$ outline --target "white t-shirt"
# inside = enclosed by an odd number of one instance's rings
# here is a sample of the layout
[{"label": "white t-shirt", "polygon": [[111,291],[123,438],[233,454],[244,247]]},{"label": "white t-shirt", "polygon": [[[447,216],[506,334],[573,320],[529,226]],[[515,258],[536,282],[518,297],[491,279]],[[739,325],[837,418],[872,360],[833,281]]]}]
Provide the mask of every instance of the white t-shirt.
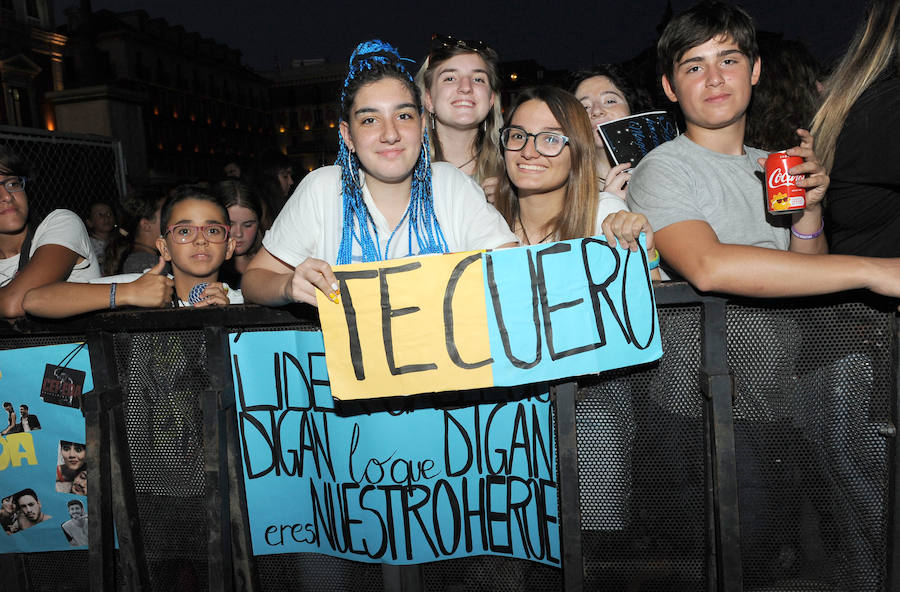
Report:
[{"label": "white t-shirt", "polygon": [[[119,284],[132,282],[144,275],[140,273],[129,273],[127,274],[120,274],[112,276],[106,276],[93,279],[88,283],[97,284],[108,284],[115,283]],[[228,284],[223,282],[223,285],[227,290],[226,294],[229,300],[229,304],[243,304],[244,300],[240,289],[231,288]],[[177,304],[181,307],[193,306],[183,301],[179,300]],[[174,279],[170,273],[168,277]]]},{"label": "white t-shirt", "polygon": [[629,209],[625,201],[613,194],[605,191],[599,193],[599,199],[598,203],[597,216],[595,220],[594,233],[599,234],[602,232],[601,225],[604,219],[609,215],[623,210],[628,211]]},{"label": "white t-shirt", "polygon": [[[332,264],[336,263],[343,230],[343,203],[341,197],[341,169],[335,165],[318,169],[306,176],[292,195],[263,240],[263,245],[272,255],[291,266],[296,266],[309,257],[321,259]],[[450,251],[455,252],[495,248],[503,244],[519,242],[499,212],[486,201],[482,190],[472,179],[448,163],[432,163],[434,211]],[[409,252],[409,224],[405,218],[396,230],[389,227],[385,217],[377,208],[363,179],[362,193],[378,236],[382,257],[386,246],[388,260],[419,254],[416,239],[412,238],[412,253]],[[362,261],[361,248],[355,243],[352,258],[354,262]],[[387,246],[391,233],[395,236]]]},{"label": "white t-shirt", "polygon": [[[72,282],[85,282],[100,276],[100,268],[92,248],[88,233],[80,217],[68,210],[62,209],[53,210],[37,227],[33,237],[29,256],[32,257],[38,248],[44,245],[53,244],[65,247],[84,258],[82,262],[75,265],[66,280]],[[18,270],[20,254],[0,260],[0,286],[5,286],[14,278]]]}]

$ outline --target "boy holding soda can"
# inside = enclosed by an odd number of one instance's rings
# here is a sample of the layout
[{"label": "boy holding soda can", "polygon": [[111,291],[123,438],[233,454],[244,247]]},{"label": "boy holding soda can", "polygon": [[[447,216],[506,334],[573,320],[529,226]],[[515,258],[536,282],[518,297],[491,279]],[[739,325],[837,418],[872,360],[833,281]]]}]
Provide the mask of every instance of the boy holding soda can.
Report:
[{"label": "boy holding soda can", "polygon": [[797,187],[805,190],[805,207],[780,216],[767,213],[763,169],[768,153],[743,145],[747,111],[753,88],[762,72],[752,17],[736,6],[715,0],[704,0],[670,21],[658,43],[658,60],[662,74],[662,87],[668,98],[679,104],[686,121],[686,133],[650,152],[635,169],[626,198],[632,210],[646,215],[655,231],[656,245],[666,266],[701,290],[759,297],[783,297],[822,294],[864,287],[889,296],[900,296],[900,260],[852,258],[827,254],[821,203],[830,179],[815,155],[811,133],[798,129],[800,144],[785,151],[789,156],[801,158],[803,163],[791,166],[783,176],[790,176]]}]

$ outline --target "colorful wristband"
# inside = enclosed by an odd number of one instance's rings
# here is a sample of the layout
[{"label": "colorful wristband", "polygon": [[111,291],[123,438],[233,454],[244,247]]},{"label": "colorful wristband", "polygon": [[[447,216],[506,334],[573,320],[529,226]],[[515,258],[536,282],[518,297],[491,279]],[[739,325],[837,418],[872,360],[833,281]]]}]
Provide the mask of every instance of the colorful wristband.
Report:
[{"label": "colorful wristband", "polygon": [[799,239],[806,240],[811,240],[817,238],[823,234],[824,228],[824,219],[822,219],[819,229],[815,232],[811,234],[806,234],[798,232],[792,225],[791,228],[791,234]]},{"label": "colorful wristband", "polygon": [[114,282],[110,284],[109,302],[109,306],[110,310],[116,309],[116,297],[117,283]]},{"label": "colorful wristband", "polygon": [[661,259],[660,254],[657,249],[654,249],[652,257],[649,260],[649,268],[650,270],[654,269],[658,267]]}]

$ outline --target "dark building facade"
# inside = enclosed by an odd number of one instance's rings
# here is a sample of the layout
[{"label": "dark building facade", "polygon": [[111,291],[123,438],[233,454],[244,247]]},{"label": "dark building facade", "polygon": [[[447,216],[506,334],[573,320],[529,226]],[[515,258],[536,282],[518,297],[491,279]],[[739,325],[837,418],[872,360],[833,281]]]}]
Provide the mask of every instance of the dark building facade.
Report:
[{"label": "dark building facade", "polygon": [[4,99],[0,102],[0,124],[54,130],[55,126],[52,106],[47,97],[48,93],[63,89],[63,56],[67,40],[65,36],[54,32],[52,3],[47,0],[0,0],[0,83]]},{"label": "dark building facade", "polygon": [[241,52],[149,15],[143,10],[115,13],[104,10],[93,12],[85,4],[67,11],[68,24],[62,29],[70,39],[64,67],[67,90],[52,95],[60,129],[109,135],[122,140],[131,179],[140,182],[167,182],[196,178],[214,178],[222,175],[221,167],[228,158],[236,156],[247,161],[275,144],[275,131],[269,111],[268,82],[241,63]]},{"label": "dark building facade", "polygon": [[321,166],[333,164],[337,154],[341,88],[346,72],[346,65],[328,63],[323,60],[294,60],[289,68],[262,74],[271,82],[271,110],[281,151],[295,163],[295,174],[299,177]]}]

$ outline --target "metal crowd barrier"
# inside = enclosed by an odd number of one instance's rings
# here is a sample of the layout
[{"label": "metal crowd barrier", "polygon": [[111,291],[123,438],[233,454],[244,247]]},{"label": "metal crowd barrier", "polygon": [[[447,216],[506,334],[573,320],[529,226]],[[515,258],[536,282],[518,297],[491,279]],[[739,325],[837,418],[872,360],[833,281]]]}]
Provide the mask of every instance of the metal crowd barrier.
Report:
[{"label": "metal crowd barrier", "polygon": [[894,591],[898,564],[896,440],[898,340],[895,305],[860,293],[790,301],[734,300],[696,294],[687,284],[666,284],[656,288],[665,357],[656,363],[556,384],[551,391],[556,405],[561,569],[516,559],[485,556],[402,567],[353,562],[318,554],[250,555],[227,339],[230,330],[316,329],[310,310],[248,306],[213,309],[104,313],[57,324],[25,319],[0,332],[3,349],[87,340],[96,392],[85,399],[89,476],[90,550],[0,556],[0,578],[8,591],[127,590],[200,590],[529,591],[558,590],[685,591]]}]

